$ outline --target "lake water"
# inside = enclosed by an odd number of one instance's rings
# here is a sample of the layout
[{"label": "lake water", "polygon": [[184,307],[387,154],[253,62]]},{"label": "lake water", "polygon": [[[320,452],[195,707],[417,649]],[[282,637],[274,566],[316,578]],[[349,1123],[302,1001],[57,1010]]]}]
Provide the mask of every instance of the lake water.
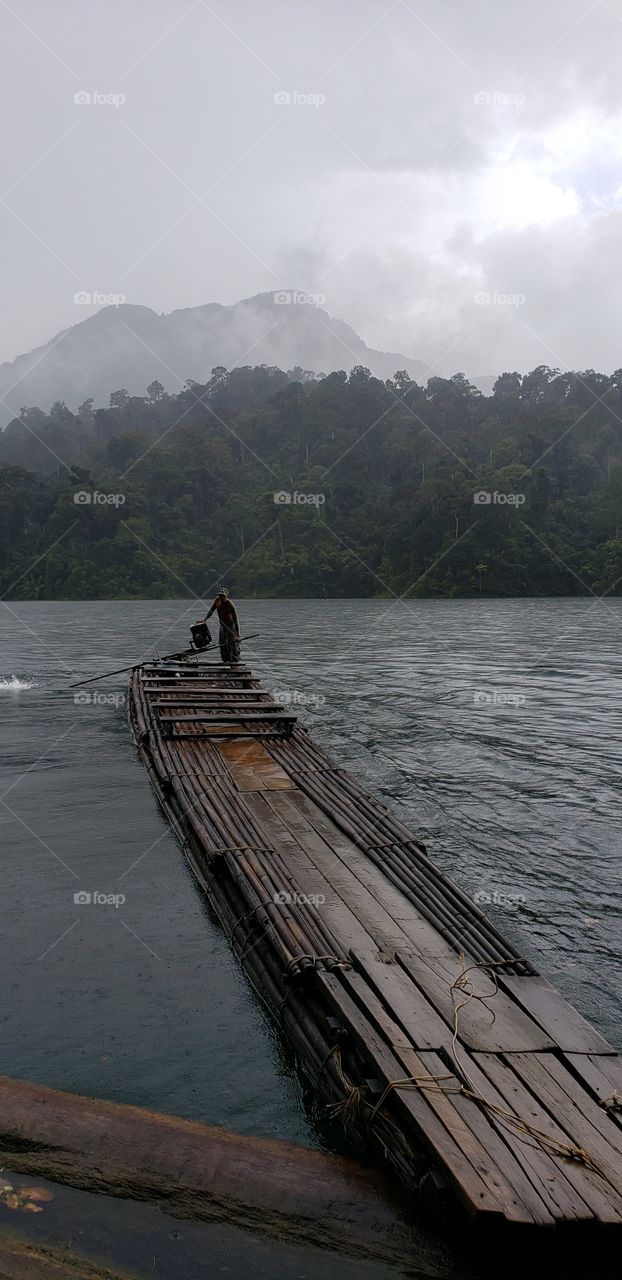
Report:
[{"label": "lake water", "polygon": [[[143,655],[183,648],[198,607],[187,601],[2,603],[0,831],[3,852],[2,1007],[2,1072],[67,1089],[168,1111],[246,1132],[327,1147],[340,1142],[305,1095],[291,1062],[214,923],[156,804],[125,723],[124,675],[89,686],[90,700],[75,701],[70,682],[136,661]],[[261,632],[243,651],[246,659],[273,690],[288,690],[300,716],[320,742],[424,837],[431,858],[478,900],[516,944],[610,1040],[620,1047],[621,862],[622,600],[480,600],[466,601],[238,601],[243,633]],[[120,905],[74,903],[79,891],[126,897]]]}]

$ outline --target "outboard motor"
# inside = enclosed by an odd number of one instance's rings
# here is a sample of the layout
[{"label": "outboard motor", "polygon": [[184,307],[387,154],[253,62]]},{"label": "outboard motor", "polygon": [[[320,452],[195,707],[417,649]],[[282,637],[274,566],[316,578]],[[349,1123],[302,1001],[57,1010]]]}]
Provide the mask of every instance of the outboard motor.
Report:
[{"label": "outboard motor", "polygon": [[199,620],[191,626],[192,644],[192,648],[198,651],[203,650],[210,645],[212,638],[210,630],[207,624],[204,620]]}]

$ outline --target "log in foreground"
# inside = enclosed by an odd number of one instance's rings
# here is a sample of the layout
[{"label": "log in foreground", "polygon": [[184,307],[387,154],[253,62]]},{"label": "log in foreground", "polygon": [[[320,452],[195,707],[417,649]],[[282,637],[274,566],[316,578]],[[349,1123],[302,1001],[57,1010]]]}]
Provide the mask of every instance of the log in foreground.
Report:
[{"label": "log in foreground", "polygon": [[0,1164],[14,1171],[33,1174],[78,1188],[150,1203],[173,1216],[199,1220],[216,1220],[290,1241],[395,1262],[413,1257],[413,1235],[400,1209],[400,1201],[388,1179],[351,1161],[284,1142],[243,1136],[219,1128],[126,1105],[66,1093],[35,1084],[0,1077]]}]

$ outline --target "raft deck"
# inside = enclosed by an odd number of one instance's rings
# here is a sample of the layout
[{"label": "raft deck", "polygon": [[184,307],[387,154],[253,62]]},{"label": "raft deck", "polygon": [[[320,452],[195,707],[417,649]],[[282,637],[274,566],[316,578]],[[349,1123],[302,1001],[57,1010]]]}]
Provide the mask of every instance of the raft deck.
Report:
[{"label": "raft deck", "polygon": [[323,752],[289,710],[275,700],[246,666],[182,664],[145,666],[133,672],[128,710],[134,735],[157,796],[250,979],[295,1048],[301,1064],[336,1115],[389,1158],[407,1186],[451,1189],[472,1216],[533,1226],[622,1223],[622,1060],[607,1042],[503,936],[471,900],[432,864],[420,839]]}]

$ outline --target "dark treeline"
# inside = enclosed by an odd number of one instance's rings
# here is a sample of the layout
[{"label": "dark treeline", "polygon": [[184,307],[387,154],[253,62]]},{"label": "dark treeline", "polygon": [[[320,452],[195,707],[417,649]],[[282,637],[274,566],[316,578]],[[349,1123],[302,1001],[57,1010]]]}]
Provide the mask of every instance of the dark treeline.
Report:
[{"label": "dark treeline", "polygon": [[[486,398],[460,374],[418,385],[402,372],[384,384],[361,367],[317,379],[300,369],[287,373],[263,366],[233,370],[215,369],[208,384],[190,383],[176,396],[152,382],[144,398],[113,391],[108,409],[96,409],[89,400],[74,414],[59,401],[48,412],[27,406],[0,436],[0,594],[7,598],[165,597],[206,593],[219,577],[240,595],[355,596],[395,593],[419,596],[620,594],[622,574],[622,374],[560,373],[543,365],[526,376],[504,372]],[[274,502],[276,491],[297,498]]]}]

